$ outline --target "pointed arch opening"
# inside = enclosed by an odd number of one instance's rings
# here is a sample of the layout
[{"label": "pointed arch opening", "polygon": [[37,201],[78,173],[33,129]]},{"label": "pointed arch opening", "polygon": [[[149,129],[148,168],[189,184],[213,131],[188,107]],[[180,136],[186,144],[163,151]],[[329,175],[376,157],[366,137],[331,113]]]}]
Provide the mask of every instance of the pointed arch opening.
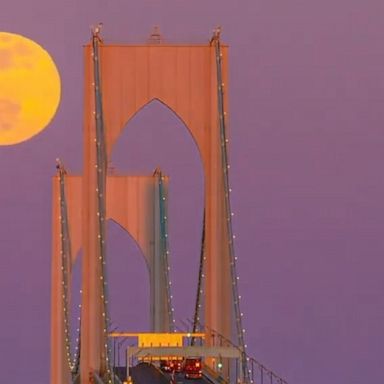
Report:
[{"label": "pointed arch opening", "polygon": [[107,221],[107,261],[108,303],[109,316],[111,320],[110,330],[145,332],[149,331],[149,281],[148,270],[145,258],[138,244],[129,233],[112,218]]},{"label": "pointed arch opening", "polygon": [[[144,111],[144,115],[149,108],[150,111],[153,107],[156,110],[163,109],[168,111],[174,118],[179,120],[180,123],[188,133],[193,141],[199,155],[201,163],[203,163],[202,159],[202,155],[196,138],[194,135],[192,130],[190,130],[188,126],[184,120],[176,111],[160,98],[156,97],[150,100],[144,104],[139,108],[137,110],[126,122],[122,131],[126,130],[126,128],[132,120],[135,121],[138,115],[141,115]],[[114,144],[113,142],[111,152],[113,152],[116,142],[120,140],[120,136]]]},{"label": "pointed arch opening", "polygon": [[158,99],[153,99],[139,110],[128,122],[114,146],[110,157],[113,168],[119,173],[126,174],[151,174],[156,167],[160,167],[164,174],[170,176],[168,208],[168,221],[172,291],[175,317],[176,321],[180,320],[191,319],[193,315],[198,273],[204,201],[204,172],[201,155],[191,132],[178,115],[162,101]]}]

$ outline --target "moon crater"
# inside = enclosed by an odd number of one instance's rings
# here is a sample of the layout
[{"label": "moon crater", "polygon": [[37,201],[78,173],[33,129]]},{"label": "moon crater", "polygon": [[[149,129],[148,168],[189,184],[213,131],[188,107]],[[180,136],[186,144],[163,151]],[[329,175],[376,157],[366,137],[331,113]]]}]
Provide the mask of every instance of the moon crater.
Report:
[{"label": "moon crater", "polygon": [[18,103],[11,100],[4,99],[0,99],[0,131],[7,131],[12,129],[14,125],[18,125],[17,124],[21,110],[21,105]]}]

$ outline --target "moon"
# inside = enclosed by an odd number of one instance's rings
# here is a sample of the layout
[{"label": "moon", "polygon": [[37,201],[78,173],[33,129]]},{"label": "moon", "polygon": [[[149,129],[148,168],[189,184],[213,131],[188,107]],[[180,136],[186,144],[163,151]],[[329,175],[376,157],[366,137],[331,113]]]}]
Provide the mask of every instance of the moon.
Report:
[{"label": "moon", "polygon": [[21,35],[5,32],[0,32],[0,145],[12,145],[28,140],[46,128],[56,113],[60,101],[61,87],[60,75],[52,58],[39,44]]}]

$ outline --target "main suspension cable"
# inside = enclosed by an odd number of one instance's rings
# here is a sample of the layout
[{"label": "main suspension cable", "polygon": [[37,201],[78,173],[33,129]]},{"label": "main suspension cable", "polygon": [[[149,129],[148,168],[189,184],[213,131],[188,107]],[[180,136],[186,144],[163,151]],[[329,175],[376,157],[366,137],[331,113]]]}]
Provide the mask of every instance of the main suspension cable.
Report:
[{"label": "main suspension cable", "polygon": [[99,35],[100,29],[100,25],[93,30],[92,37],[94,84],[95,115],[96,135],[96,165],[95,163],[97,185],[96,189],[97,205],[98,252],[99,257],[101,292],[102,306],[101,311],[103,318],[104,351],[102,357],[105,365],[103,374],[108,381],[108,383],[112,383],[113,377],[110,367],[110,362],[109,353],[110,349],[108,343],[108,326],[109,322],[108,309],[107,275],[106,272],[106,226],[105,222],[106,218],[106,185],[107,159],[104,124],[100,72],[100,59],[99,48],[101,40]]},{"label": "main suspension cable", "polygon": [[66,170],[58,158],[56,167],[58,172],[59,180],[60,224],[60,230],[61,248],[60,252],[61,258],[62,299],[63,309],[64,334],[65,340],[66,355],[68,366],[73,376],[78,372],[80,356],[80,325],[77,329],[76,345],[75,348],[74,356],[72,356],[71,337],[71,325],[70,312],[69,295],[72,266],[72,255],[70,233],[69,229],[68,210],[66,196],[66,187],[65,182]]},{"label": "main suspension cable", "polygon": [[[201,240],[200,256],[198,278],[198,282],[197,287],[195,307],[193,321],[193,327],[192,332],[195,333],[197,332],[199,328],[201,313],[201,305],[203,290],[204,273],[206,256],[205,255],[205,246],[206,218],[205,209],[204,207],[203,216],[203,220]],[[191,345],[195,345],[195,336],[191,340]]]},{"label": "main suspension cable", "polygon": [[238,278],[236,264],[236,260],[234,244],[234,236],[232,228],[232,215],[230,197],[231,189],[229,183],[229,173],[228,150],[227,146],[228,142],[226,128],[226,112],[224,108],[224,86],[222,74],[222,55],[220,39],[220,28],[218,28],[215,33],[211,41],[215,49],[216,64],[218,108],[221,147],[221,152],[223,172],[223,184],[225,195],[224,201],[226,212],[226,222],[227,232],[229,237],[228,242],[228,248],[233,297],[235,313],[235,319],[238,342],[242,355],[241,362],[244,381],[248,383],[250,380],[250,373],[248,369],[246,350],[246,346],[244,338],[244,330],[242,324],[242,313],[240,309],[240,297],[238,289]]},{"label": "main suspension cable", "polygon": [[170,274],[169,253],[168,228],[167,205],[167,197],[166,192],[164,186],[164,177],[160,170],[156,168],[155,174],[158,179],[159,197],[160,231],[160,241],[161,247],[160,254],[163,259],[163,263],[162,263],[164,270],[163,272],[165,281],[166,290],[169,327],[169,332],[175,332],[175,328],[174,309],[172,303],[172,298]]}]

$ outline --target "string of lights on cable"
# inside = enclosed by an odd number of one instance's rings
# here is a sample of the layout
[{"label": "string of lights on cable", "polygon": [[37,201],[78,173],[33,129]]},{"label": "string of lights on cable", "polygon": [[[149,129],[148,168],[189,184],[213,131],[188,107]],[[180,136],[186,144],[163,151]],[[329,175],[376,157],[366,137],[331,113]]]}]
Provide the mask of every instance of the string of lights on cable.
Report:
[{"label": "string of lights on cable", "polygon": [[222,55],[220,39],[220,27],[217,28],[211,41],[215,49],[217,81],[217,93],[220,136],[220,141],[223,175],[223,183],[225,195],[226,224],[228,236],[228,248],[233,297],[235,312],[235,316],[236,328],[238,340],[238,344],[242,354],[242,369],[245,382],[250,382],[250,372],[248,368],[248,359],[246,353],[246,347],[244,335],[245,331],[242,324],[242,320],[243,314],[240,308],[240,297],[238,287],[238,282],[239,278],[237,272],[236,264],[237,258],[235,255],[234,241],[235,237],[232,227],[232,218],[233,214],[231,208],[230,194],[232,191],[229,182],[229,173],[230,165],[228,159],[228,147],[229,141],[227,137],[226,126],[226,113],[224,103],[224,85],[222,75]]},{"label": "string of lights on cable", "polygon": [[172,303],[173,295],[172,297],[171,287],[170,270],[169,257],[170,253],[169,248],[168,234],[167,201],[167,195],[164,186],[164,176],[158,168],[155,173],[158,177],[159,199],[160,223],[160,239],[161,249],[160,251],[163,258],[163,262],[164,274],[166,290],[168,313],[168,317],[169,327],[170,332],[174,332],[176,331],[175,327],[174,310]]},{"label": "string of lights on cable", "polygon": [[[200,259],[199,264],[198,281],[196,298],[192,332],[194,333],[198,332],[201,322],[201,309],[202,305],[201,305],[203,290],[205,264],[206,264],[205,248],[205,244],[206,216],[205,209],[204,207],[203,216],[202,235],[201,240]],[[191,345],[195,345],[195,338],[191,338]]]},{"label": "string of lights on cable", "polygon": [[110,348],[108,344],[108,325],[110,321],[108,314],[108,298],[106,272],[106,228],[105,224],[106,216],[106,203],[105,199],[106,185],[107,161],[104,126],[100,74],[100,68],[99,45],[101,41],[99,35],[99,30],[93,32],[92,41],[93,55],[94,84],[95,109],[94,113],[96,130],[96,137],[95,141],[96,149],[96,162],[95,166],[97,185],[96,189],[97,207],[97,224],[98,232],[97,236],[98,242],[99,269],[100,273],[99,275],[101,287],[100,288],[102,304],[103,329],[104,341],[104,350],[102,354],[102,358],[105,363],[105,370],[104,375],[108,383],[113,383],[113,377],[110,365]]},{"label": "string of lights on cable", "polygon": [[[80,323],[79,325],[76,331],[76,342],[74,354],[72,357],[71,334],[71,327],[69,303],[69,295],[71,275],[72,265],[72,256],[68,217],[68,212],[65,189],[66,190],[65,180],[66,170],[58,158],[56,167],[58,171],[59,181],[59,196],[60,214],[59,218],[60,222],[60,241],[61,247],[60,251],[61,259],[61,267],[62,299],[63,315],[66,356],[69,369],[74,376],[78,371],[80,360],[79,348],[80,338]],[[81,311],[81,302],[79,305]],[[77,319],[80,321],[80,317]]]}]

